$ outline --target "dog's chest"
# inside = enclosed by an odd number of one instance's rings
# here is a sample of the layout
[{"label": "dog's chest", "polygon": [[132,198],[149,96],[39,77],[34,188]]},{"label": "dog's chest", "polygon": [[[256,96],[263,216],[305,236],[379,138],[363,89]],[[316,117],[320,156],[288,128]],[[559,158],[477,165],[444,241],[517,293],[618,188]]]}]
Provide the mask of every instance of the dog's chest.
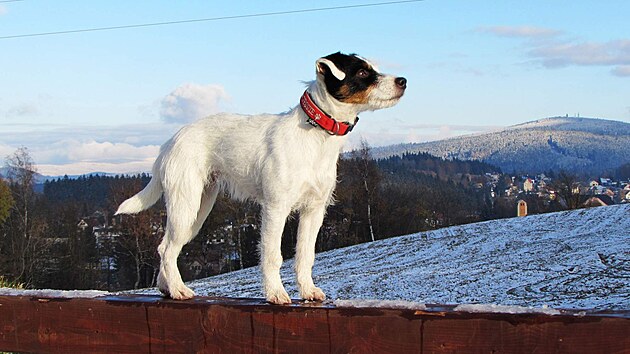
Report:
[{"label": "dog's chest", "polygon": [[295,186],[296,198],[296,208],[300,208],[301,204],[307,204],[313,202],[327,203],[329,202],[336,184],[337,163],[339,156],[341,145],[334,141],[327,144],[307,147],[301,156],[294,156],[291,171],[293,181],[298,182]]}]

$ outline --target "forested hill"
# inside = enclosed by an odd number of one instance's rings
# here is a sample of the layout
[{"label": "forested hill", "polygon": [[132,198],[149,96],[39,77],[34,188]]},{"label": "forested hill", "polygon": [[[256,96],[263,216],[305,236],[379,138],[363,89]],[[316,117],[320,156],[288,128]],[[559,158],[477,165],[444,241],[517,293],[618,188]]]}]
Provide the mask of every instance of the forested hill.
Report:
[{"label": "forested hill", "polygon": [[113,197],[116,191],[130,188],[136,192],[140,190],[150,180],[150,176],[146,174],[141,174],[133,176],[121,176],[89,175],[81,176],[74,178],[65,177],[52,180],[47,180],[43,185],[43,192],[48,200],[61,204],[66,203],[77,203],[81,205],[87,213],[91,213],[97,210],[107,209],[111,209],[114,202],[120,202]]},{"label": "forested hill", "polygon": [[443,180],[452,180],[460,178],[461,176],[482,175],[486,173],[501,173],[500,168],[483,162],[473,160],[467,161],[455,159],[449,160],[431,155],[427,153],[406,153],[400,155],[396,155],[386,158],[378,160],[377,163],[383,172],[391,174],[415,174],[420,173],[438,177]]},{"label": "forested hill", "polygon": [[537,173],[549,171],[567,170],[579,174],[599,174],[613,170],[622,165],[630,162],[630,123],[609,120],[588,118],[555,117],[543,119],[509,127],[495,132],[465,136],[433,142],[395,145],[373,149],[373,157],[384,158],[394,155],[400,155],[406,152],[424,152],[447,159],[478,160],[497,166],[504,172],[516,172]]}]

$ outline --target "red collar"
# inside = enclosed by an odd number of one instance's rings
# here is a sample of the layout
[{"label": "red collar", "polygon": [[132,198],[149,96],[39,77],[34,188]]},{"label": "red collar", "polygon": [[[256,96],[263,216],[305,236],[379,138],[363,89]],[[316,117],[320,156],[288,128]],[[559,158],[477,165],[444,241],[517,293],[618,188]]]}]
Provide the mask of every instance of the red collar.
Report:
[{"label": "red collar", "polygon": [[301,107],[308,117],[309,117],[307,121],[311,125],[320,127],[332,135],[345,135],[349,133],[360,118],[356,117],[355,122],[354,124],[347,122],[339,122],[324,112],[315,104],[307,91],[305,91],[300,100]]}]

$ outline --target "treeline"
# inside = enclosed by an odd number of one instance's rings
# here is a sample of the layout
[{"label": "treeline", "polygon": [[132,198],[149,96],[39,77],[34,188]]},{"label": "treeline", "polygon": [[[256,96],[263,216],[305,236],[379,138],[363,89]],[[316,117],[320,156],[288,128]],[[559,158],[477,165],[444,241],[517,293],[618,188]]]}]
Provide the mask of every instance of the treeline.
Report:
[{"label": "treeline", "polygon": [[[21,151],[20,161],[7,161],[8,170],[19,172],[0,184],[0,272],[7,280],[38,288],[80,289],[89,288],[115,290],[155,286],[159,261],[156,249],[164,233],[166,216],[161,202],[147,211],[133,216],[112,216],[120,202],[142,189],[150,179],[148,175],[108,177],[95,175],[72,179],[66,177],[46,182],[42,194],[32,193],[34,166],[27,151]],[[483,220],[491,217],[491,207],[482,184],[485,172],[499,172],[492,166],[474,161],[445,160],[425,154],[409,154],[377,161],[370,158],[370,148],[365,146],[341,159],[338,166],[339,181],[335,194],[336,203],[330,206],[318,239],[317,250],[322,251],[395,236],[452,225]],[[189,280],[256,265],[260,207],[252,203],[237,203],[222,194],[198,235],[181,253],[179,266],[184,278]],[[282,251],[285,258],[293,258],[299,215],[292,215],[287,221],[283,238]]]},{"label": "treeline", "polygon": [[630,163],[625,163],[617,168],[611,173],[610,174],[614,179],[619,180],[630,180]]},{"label": "treeline", "polygon": [[114,191],[120,189],[120,185],[126,184],[130,180],[138,180],[141,185],[146,185],[151,178],[148,174],[142,173],[142,174],[131,176],[120,175],[114,176],[109,176],[96,174],[80,176],[76,178],[69,178],[67,175],[58,179],[45,181],[43,185],[43,193],[47,200],[53,201],[58,204],[75,203],[79,203],[85,210],[85,215],[100,210],[105,210],[110,209]]}]

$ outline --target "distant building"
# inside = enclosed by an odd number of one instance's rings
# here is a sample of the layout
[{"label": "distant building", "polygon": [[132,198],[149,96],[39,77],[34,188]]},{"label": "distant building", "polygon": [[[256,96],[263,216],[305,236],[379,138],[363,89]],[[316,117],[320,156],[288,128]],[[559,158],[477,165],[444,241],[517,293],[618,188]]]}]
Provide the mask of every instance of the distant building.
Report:
[{"label": "distant building", "polygon": [[600,178],[600,185],[604,186],[608,186],[612,184],[612,180],[608,178]]},{"label": "distant building", "polygon": [[528,178],[523,182],[523,191],[526,192],[532,192],[534,189],[534,182],[532,179]]},{"label": "distant building", "polygon": [[517,204],[517,216],[520,217],[526,216],[528,211],[527,210],[527,202],[523,200],[519,200]]},{"label": "distant building", "polygon": [[584,202],[583,202],[581,206],[584,207],[592,207],[607,206],[615,204],[611,196],[605,194],[601,194],[589,198]]},{"label": "distant building", "polygon": [[84,230],[89,226],[87,222],[83,219],[81,219],[79,223],[78,222],[77,227],[81,229],[82,230]]}]

